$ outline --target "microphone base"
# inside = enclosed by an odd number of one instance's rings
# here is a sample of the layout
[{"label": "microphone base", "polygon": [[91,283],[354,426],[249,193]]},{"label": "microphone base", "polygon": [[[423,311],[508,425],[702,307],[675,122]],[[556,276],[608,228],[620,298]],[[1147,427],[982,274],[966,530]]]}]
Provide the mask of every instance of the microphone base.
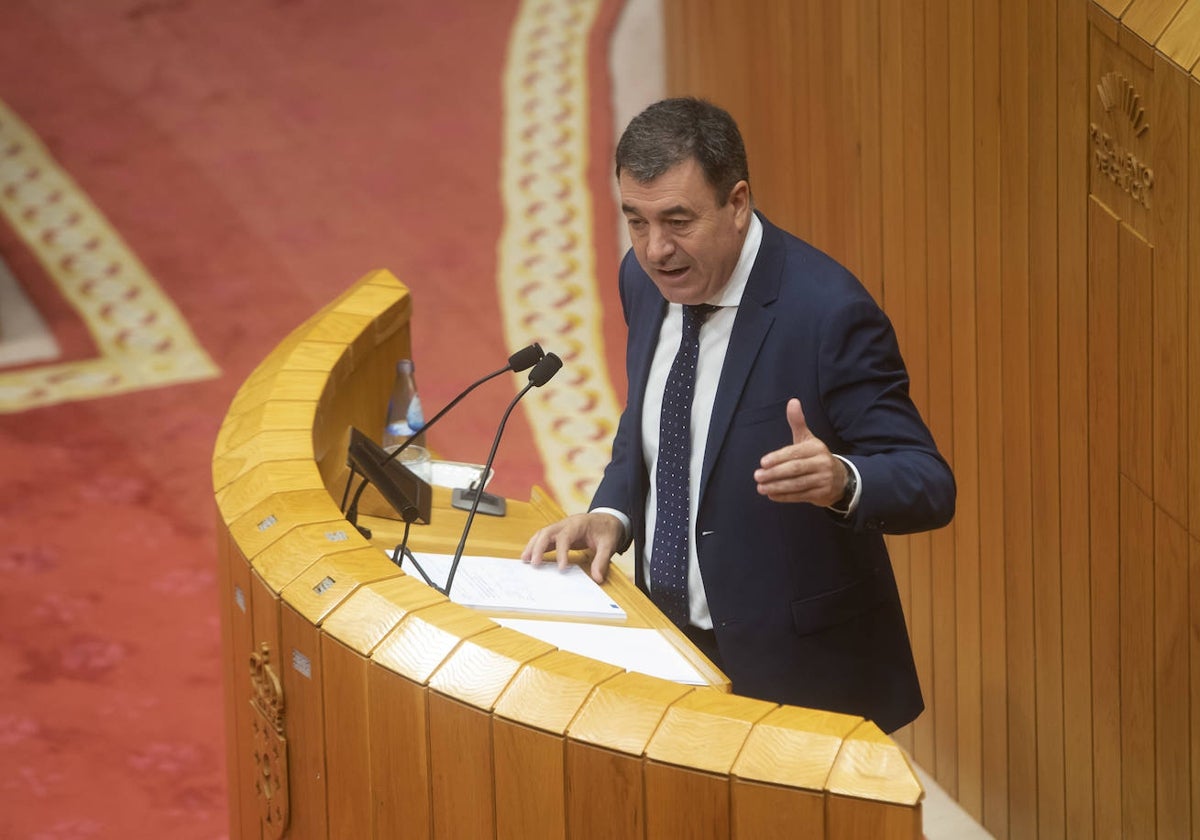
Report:
[{"label": "microphone base", "polygon": [[455,508],[469,511],[474,503],[476,495],[480,496],[477,511],[478,513],[502,517],[506,515],[506,500],[502,497],[479,490],[468,488],[455,488],[452,492],[451,504]]}]

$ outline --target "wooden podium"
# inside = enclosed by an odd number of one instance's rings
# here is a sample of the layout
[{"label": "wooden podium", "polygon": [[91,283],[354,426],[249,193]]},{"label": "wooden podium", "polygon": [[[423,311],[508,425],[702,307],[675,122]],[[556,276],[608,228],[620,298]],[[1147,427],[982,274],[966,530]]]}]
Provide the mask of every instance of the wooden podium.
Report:
[{"label": "wooden podium", "polygon": [[[340,514],[349,426],[378,436],[396,359],[410,356],[408,290],[385,270],[369,274],[295,330],[248,378],[232,402],[214,447],[213,476],[217,507],[231,838],[467,838],[920,838],[923,791],[903,752],[871,722],[850,716],[777,705],[730,694],[728,683],[615,568],[604,588],[626,611],[629,626],[660,628],[710,683],[702,688],[678,684],[569,653],[500,625],[488,614],[458,605],[391,563],[387,553],[402,531],[378,496],[364,495],[360,521],[371,526],[375,542],[366,541]],[[536,488],[529,502],[509,501],[506,518],[478,517],[472,526],[471,553],[516,557],[532,531],[562,515],[556,504]],[[430,525],[414,527],[409,544],[422,550],[453,553],[466,515],[449,505],[449,492],[436,488]]]}]

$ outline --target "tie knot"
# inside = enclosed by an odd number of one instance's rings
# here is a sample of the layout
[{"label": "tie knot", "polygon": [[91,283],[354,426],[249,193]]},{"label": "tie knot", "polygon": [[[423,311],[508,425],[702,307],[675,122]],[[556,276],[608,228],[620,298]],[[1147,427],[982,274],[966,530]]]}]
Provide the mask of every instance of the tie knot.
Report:
[{"label": "tie knot", "polygon": [[698,327],[704,323],[710,315],[720,307],[710,304],[705,303],[696,305],[684,305],[683,309],[685,321],[693,323]]}]

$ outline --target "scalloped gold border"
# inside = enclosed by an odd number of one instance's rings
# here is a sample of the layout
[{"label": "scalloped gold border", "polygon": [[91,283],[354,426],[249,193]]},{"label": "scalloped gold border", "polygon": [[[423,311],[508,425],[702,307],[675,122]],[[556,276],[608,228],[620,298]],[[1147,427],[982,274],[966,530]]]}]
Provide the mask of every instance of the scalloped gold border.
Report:
[{"label": "scalloped gold border", "polygon": [[198,343],[180,313],[98,209],[58,165],[30,128],[0,101],[0,210],[85,322],[97,345],[98,358],[41,366],[0,374],[0,414],[76,400],[99,397],[217,376],[221,372]]},{"label": "scalloped gold border", "polygon": [[503,83],[504,125],[501,179],[505,224],[499,247],[498,282],[506,339],[511,347],[535,340],[564,359],[563,372],[525,399],[525,410],[539,448],[550,491],[567,512],[585,511],[607,461],[620,412],[607,368],[594,258],[592,199],[588,182],[588,39],[599,5],[598,0],[533,0],[521,4],[511,36]]}]

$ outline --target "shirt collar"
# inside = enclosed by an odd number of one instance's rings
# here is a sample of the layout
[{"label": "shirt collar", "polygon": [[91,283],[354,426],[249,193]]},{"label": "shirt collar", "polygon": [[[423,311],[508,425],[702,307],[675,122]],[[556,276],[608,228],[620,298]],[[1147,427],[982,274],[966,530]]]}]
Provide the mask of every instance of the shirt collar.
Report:
[{"label": "shirt collar", "polygon": [[739,258],[729,280],[718,295],[706,302],[718,306],[738,306],[745,289],[762,241],[763,233],[763,226],[756,213],[752,212],[750,223]]}]

